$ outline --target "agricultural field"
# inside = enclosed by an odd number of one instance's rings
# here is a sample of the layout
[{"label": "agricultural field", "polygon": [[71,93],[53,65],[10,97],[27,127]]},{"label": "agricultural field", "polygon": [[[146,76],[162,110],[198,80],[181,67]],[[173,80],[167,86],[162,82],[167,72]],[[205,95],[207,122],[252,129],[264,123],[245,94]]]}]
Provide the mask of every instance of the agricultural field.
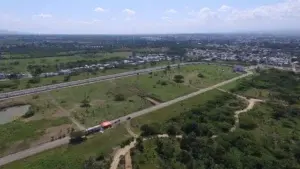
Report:
[{"label": "agricultural field", "polygon": [[[89,139],[85,142],[78,145],[68,145],[45,152],[25,159],[26,160],[17,161],[2,167],[2,169],[47,169],[51,168],[60,169],[80,169],[84,168],[84,164],[87,162],[85,161],[91,157],[97,158],[96,159],[99,164],[103,161],[102,156],[105,155],[113,154],[113,148],[117,147],[124,141],[131,137],[127,132],[124,126],[121,125],[106,132],[102,134],[95,135],[93,138]],[[108,159],[104,159],[109,161],[111,161]],[[108,168],[107,166],[103,168]],[[109,165],[110,163],[106,163]]]},{"label": "agricultural field", "polygon": [[[219,67],[211,65],[195,65],[191,66],[186,66],[168,70],[130,77],[75,87],[62,89],[45,93],[6,100],[1,102],[1,105],[9,107],[24,105],[30,105],[30,117],[18,119],[29,126],[24,125],[23,129],[17,128],[15,132],[20,132],[32,126],[34,122],[44,120],[55,120],[61,118],[65,118],[69,121],[65,124],[70,124],[74,119],[79,123],[86,127],[90,127],[99,124],[99,122],[107,120],[113,120],[117,118],[152,106],[190,93],[202,88],[231,78],[238,75],[232,72],[231,68],[223,67]],[[184,77],[181,81],[176,83],[174,78],[176,74]],[[202,81],[195,80],[190,84],[185,81],[190,81],[192,77],[202,79]],[[11,123],[1,125],[3,129],[9,128]],[[200,72],[203,76],[199,77],[190,76]],[[195,100],[187,105],[200,102]],[[81,126],[75,124],[71,127],[76,128]],[[174,113],[181,110],[179,107]],[[213,97],[206,95],[208,99]],[[18,139],[22,140],[22,135]]]},{"label": "agricultural field", "polygon": [[131,55],[131,52],[114,52],[112,53],[97,53],[91,56],[87,55],[86,57],[84,54],[78,55],[69,56],[53,57],[36,58],[20,59],[12,59],[2,60],[0,64],[0,71],[3,72],[8,72],[6,71],[13,72],[26,72],[28,71],[27,67],[29,66],[27,65],[47,65],[47,72],[56,71],[56,69],[55,65],[58,64],[71,62],[82,61],[82,60],[89,61],[99,61],[114,58],[126,58]]}]

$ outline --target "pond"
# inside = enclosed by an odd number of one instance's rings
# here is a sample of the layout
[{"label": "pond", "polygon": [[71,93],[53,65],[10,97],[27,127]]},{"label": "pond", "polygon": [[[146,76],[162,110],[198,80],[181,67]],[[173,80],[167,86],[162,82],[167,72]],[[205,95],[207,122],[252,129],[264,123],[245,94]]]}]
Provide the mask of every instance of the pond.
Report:
[{"label": "pond", "polygon": [[11,122],[25,114],[29,109],[30,107],[30,105],[21,105],[23,106],[19,106],[9,107],[4,109],[0,111],[0,125],[3,124]]}]

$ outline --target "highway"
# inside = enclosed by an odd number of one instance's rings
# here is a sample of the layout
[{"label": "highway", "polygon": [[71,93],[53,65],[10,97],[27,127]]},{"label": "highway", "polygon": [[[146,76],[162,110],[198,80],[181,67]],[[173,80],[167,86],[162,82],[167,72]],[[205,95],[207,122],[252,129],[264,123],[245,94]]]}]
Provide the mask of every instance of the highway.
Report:
[{"label": "highway", "polygon": [[[59,89],[78,86],[90,84],[99,82],[104,81],[121,78],[132,76],[134,76],[138,74],[144,74],[155,71],[160,71],[165,69],[166,65],[164,66],[156,67],[126,72],[115,74],[103,76],[81,80],[74,81],[56,84],[43,86],[39,87],[20,90],[4,93],[0,93],[0,101],[17,97],[28,95],[41,93]],[[214,64],[226,66],[231,66],[233,65],[223,64],[214,63],[200,62],[188,62],[184,63],[180,63],[181,66],[187,65],[200,64]],[[283,70],[292,70],[292,68],[287,68],[272,66],[263,66],[266,68],[273,68]],[[256,68],[258,66],[251,66],[247,68],[249,69],[248,70]],[[179,64],[174,64],[169,66],[172,68],[179,66],[177,65]]]},{"label": "highway", "polygon": [[[146,114],[154,111],[171,105],[190,98],[203,93],[220,87],[224,85],[232,82],[245,77],[249,76],[253,74],[252,72],[248,72],[248,73],[217,84],[197,91],[181,97],[175,99],[170,101],[165,102],[155,106],[127,115],[111,121],[113,123],[119,120],[121,121],[119,122],[123,122],[127,121],[128,117],[133,118],[135,118]],[[66,138],[58,140],[41,145],[37,147],[32,148],[13,154],[0,158],[0,166],[10,163],[14,161],[20,160],[28,157],[42,152],[50,149],[65,145],[69,143],[69,137],[66,137]]]},{"label": "highway", "polygon": [[[160,71],[166,68],[166,66],[159,66],[161,67],[156,67],[138,70],[126,72],[115,74],[103,76],[81,80],[74,81],[56,84],[43,86],[39,87],[26,89],[22,90],[14,91],[0,94],[0,101],[12,98],[28,95],[41,93],[59,89],[77,86],[85,85],[113,79],[122,78],[132,76],[134,76],[138,74],[143,74],[155,71]],[[188,62],[186,63],[180,63],[181,66],[188,65],[196,64],[200,64],[204,62]],[[179,66],[177,65],[179,64],[174,64],[169,66],[172,68]]]}]

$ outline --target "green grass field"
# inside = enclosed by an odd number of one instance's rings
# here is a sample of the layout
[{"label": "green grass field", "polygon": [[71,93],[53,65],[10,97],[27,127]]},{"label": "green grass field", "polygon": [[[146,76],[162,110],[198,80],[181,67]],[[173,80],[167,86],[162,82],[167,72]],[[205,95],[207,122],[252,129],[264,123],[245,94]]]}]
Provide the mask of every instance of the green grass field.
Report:
[{"label": "green grass field", "polygon": [[[29,64],[34,65],[39,64],[48,65],[50,66],[49,71],[55,71],[55,64],[63,63],[72,62],[80,60],[87,60],[94,61],[92,60],[98,61],[115,57],[125,58],[131,55],[131,52],[115,52],[111,53],[98,53],[94,55],[96,56],[90,57],[83,55],[66,56],[56,57],[35,58],[21,59],[13,59],[5,60],[1,61],[0,65],[1,71],[20,72],[27,72],[27,67]],[[18,65],[13,63],[18,62]]]},{"label": "green grass field", "polygon": [[[56,83],[61,83],[65,82],[64,79],[65,76],[56,76],[54,77],[40,78],[40,82],[35,84],[30,84],[28,87],[28,83],[29,79],[22,79],[18,81],[19,85],[18,83],[17,88],[9,87],[16,83],[16,81],[9,80],[7,81],[0,81],[0,85],[3,86],[8,86],[0,88],[0,92],[9,92],[11,91],[24,89],[38,87],[46,85],[50,85]],[[81,80],[84,79],[97,77],[102,76],[130,71],[132,71],[138,69],[143,69],[151,67],[156,67],[170,64],[169,62],[165,61],[158,63],[154,65],[147,64],[143,65],[133,66],[122,68],[108,69],[104,71],[100,70],[95,73],[85,72],[78,74],[80,75],[75,75],[70,77],[69,81]]]},{"label": "green grass field", "polygon": [[[230,68],[221,68],[217,69],[214,65],[211,69],[209,65],[199,65],[197,66],[187,66],[172,70],[166,73],[162,72],[156,72],[151,75],[149,74],[141,75],[97,83],[88,85],[62,89],[45,93],[17,98],[12,99],[1,102],[2,105],[21,103],[30,105],[36,109],[35,115],[23,127],[24,130],[31,130],[30,126],[34,126],[34,121],[46,119],[55,119],[59,117],[65,117],[72,116],[87,127],[93,126],[102,121],[115,119],[122,116],[144,109],[153,105],[149,101],[139,96],[148,96],[163,102],[188,94],[198,89],[185,82],[191,74],[201,72],[205,75],[203,82],[199,83],[199,87],[208,86],[222,81],[238,75],[231,72]],[[143,124],[145,119],[149,123],[158,119],[163,121],[168,119],[173,116],[177,115],[185,110],[193,107],[193,105],[198,105],[223,93],[217,91],[211,91],[195,97],[172,106],[133,120],[133,124],[138,128],[138,124]],[[174,83],[173,76],[177,74],[181,74],[187,77],[183,83]],[[124,95],[125,101],[115,101],[115,96],[119,94]],[[89,100],[90,107],[81,107],[84,99]],[[219,76],[217,70],[222,72]],[[162,81],[166,82],[163,86],[161,83]],[[20,141],[25,138],[19,138]]]},{"label": "green grass field", "polygon": [[131,137],[123,126],[118,127],[114,128],[107,131],[102,134],[95,135],[92,139],[89,139],[85,142],[81,144],[77,145],[71,145],[65,146],[58,148],[27,158],[23,160],[17,161],[2,167],[2,169],[62,169],[82,169],[84,160],[92,156],[97,156],[101,154],[105,154],[106,155],[112,153],[112,149],[120,145],[122,141],[123,141]]}]

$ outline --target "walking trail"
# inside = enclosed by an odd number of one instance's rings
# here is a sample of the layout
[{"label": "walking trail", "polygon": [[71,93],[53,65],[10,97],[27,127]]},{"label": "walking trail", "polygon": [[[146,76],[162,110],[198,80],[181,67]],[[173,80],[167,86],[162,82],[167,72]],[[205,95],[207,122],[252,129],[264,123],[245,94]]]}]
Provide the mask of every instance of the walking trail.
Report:
[{"label": "walking trail", "polygon": [[[133,132],[130,127],[130,123],[129,122],[126,124],[126,128],[128,132],[131,136],[135,138],[135,140],[128,145],[123,148],[119,149],[114,156],[110,169],[117,169],[120,159],[121,156],[130,153],[130,149],[134,147],[135,147],[136,142],[136,138],[139,136]],[[246,97],[232,93],[229,92],[222,89],[217,89],[220,91],[228,93],[234,95],[239,98],[244,100],[248,102],[248,106],[245,109],[241,110],[235,111],[234,115],[235,119],[235,123],[233,127],[230,130],[230,132],[234,132],[238,126],[239,124],[239,115],[242,113],[244,113],[250,110],[254,107],[256,103],[260,102],[264,102],[264,100],[256,99],[247,99]],[[157,138],[169,138],[169,135],[165,134],[160,134],[162,135],[153,136],[155,137],[144,138],[143,141],[150,139]],[[130,155],[125,158],[125,162],[126,166],[130,166],[132,167]],[[182,135],[179,135],[175,137],[178,138],[182,138]],[[215,135],[211,137],[214,138],[218,137],[218,135]],[[132,169],[130,168],[125,168],[128,169]]]},{"label": "walking trail", "polygon": [[49,93],[48,92],[48,96],[52,99],[51,100],[53,103],[54,104],[65,113],[67,113],[69,118],[72,122],[75,126],[76,125],[79,130],[84,130],[87,128],[84,126],[74,118],[72,116],[70,112],[59,105],[59,104],[53,96]]},{"label": "walking trail", "polygon": [[[248,102],[248,106],[245,109],[241,110],[235,111],[234,115],[235,119],[235,125],[230,129],[230,133],[231,132],[235,131],[237,127],[239,124],[239,115],[242,113],[244,113],[250,110],[254,107],[256,103],[261,102],[265,102],[264,100],[249,98],[251,99],[247,99],[246,97],[236,94],[232,93],[222,89],[217,89],[220,91],[231,94],[235,96]],[[212,137],[214,138],[218,136],[216,136],[216,135]]]}]

